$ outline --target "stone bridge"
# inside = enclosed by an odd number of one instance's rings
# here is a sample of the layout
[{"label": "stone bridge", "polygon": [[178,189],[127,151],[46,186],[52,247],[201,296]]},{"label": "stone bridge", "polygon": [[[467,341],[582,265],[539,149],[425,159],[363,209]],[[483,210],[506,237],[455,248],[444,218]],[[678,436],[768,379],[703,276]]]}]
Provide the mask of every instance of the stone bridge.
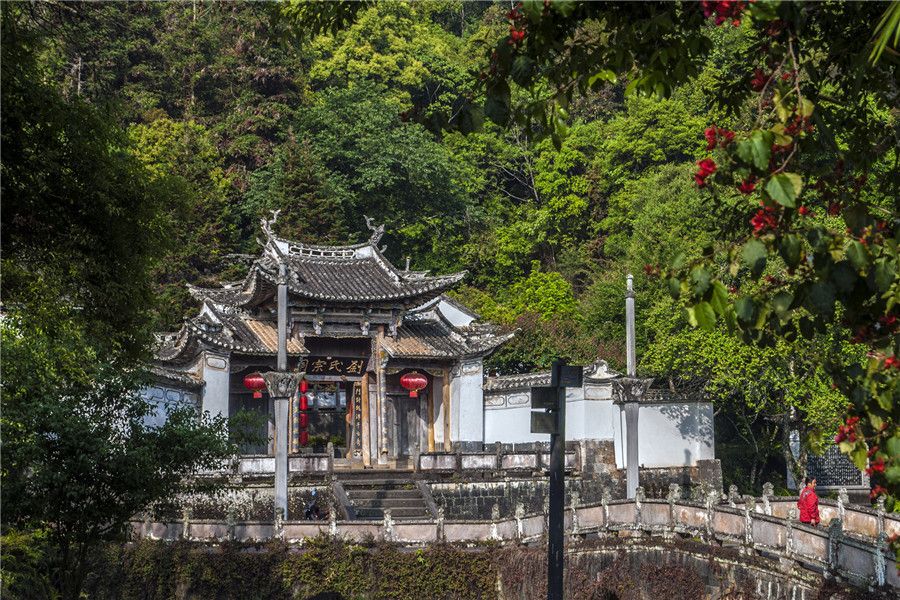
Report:
[{"label": "stone bridge", "polygon": [[[644,499],[640,487],[637,500],[606,500],[590,504],[575,504],[566,509],[565,529],[572,541],[596,539],[698,540],[711,546],[737,548],[742,556],[774,559],[783,573],[805,571],[860,587],[900,589],[896,562],[887,540],[900,532],[900,516],[886,515],[882,507],[873,510],[847,505],[843,496],[837,502],[821,501],[822,524],[816,528],[796,521],[796,498],[781,498],[764,495],[760,500],[732,493],[726,502],[714,491],[702,502],[682,500],[677,486],[673,485],[667,500]],[[338,520],[338,512],[333,506],[327,521],[281,521],[193,520],[187,510],[181,519],[168,522],[136,521],[132,523],[132,537],[171,540],[183,539],[201,542],[233,541],[258,542],[276,538],[292,543],[324,534],[336,536],[355,542],[387,541],[412,546],[433,543],[473,544],[487,542],[539,544],[546,540],[546,514],[525,514],[521,507],[512,518],[500,518],[496,508],[493,520],[446,520],[440,508],[435,519],[395,520],[387,510],[382,521]]]}]

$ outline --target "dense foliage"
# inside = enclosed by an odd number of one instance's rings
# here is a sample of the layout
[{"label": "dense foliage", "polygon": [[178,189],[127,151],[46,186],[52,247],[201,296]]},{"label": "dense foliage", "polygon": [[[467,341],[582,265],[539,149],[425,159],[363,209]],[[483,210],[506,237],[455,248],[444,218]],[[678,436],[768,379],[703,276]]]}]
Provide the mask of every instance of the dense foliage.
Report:
[{"label": "dense foliage", "polygon": [[[716,27],[722,3],[527,3],[415,2],[411,3],[48,3],[3,6],[3,251],[5,326],[4,420],[17,396],[28,419],[34,389],[48,389],[46,399],[80,396],[94,404],[139,382],[131,368],[150,347],[149,331],[173,328],[193,308],[184,286],[240,277],[246,253],[255,254],[258,218],[280,208],[279,234],[318,243],[353,243],[368,237],[363,214],[386,224],[387,255],[396,263],[443,273],[467,268],[470,276],[455,295],[485,316],[520,333],[492,358],[488,368],[506,373],[544,367],[556,356],[587,364],[600,356],[619,369],[624,361],[624,275],[637,275],[639,367],[680,393],[705,395],[716,403],[719,455],[726,458],[726,480],[757,493],[761,481],[783,477],[785,464],[802,477],[806,455],[836,433],[865,467],[866,440],[887,422],[873,474],[884,485],[896,439],[896,252],[896,41],[885,43],[877,66],[868,64],[873,30],[884,3],[753,4],[736,3]],[[9,364],[16,355],[46,366],[47,381],[12,380]],[[85,394],[106,370],[117,373],[107,388]],[[849,399],[862,420],[838,426]],[[796,458],[785,443],[791,431],[800,433],[802,452]],[[729,326],[748,332],[743,341],[730,335]]]}]

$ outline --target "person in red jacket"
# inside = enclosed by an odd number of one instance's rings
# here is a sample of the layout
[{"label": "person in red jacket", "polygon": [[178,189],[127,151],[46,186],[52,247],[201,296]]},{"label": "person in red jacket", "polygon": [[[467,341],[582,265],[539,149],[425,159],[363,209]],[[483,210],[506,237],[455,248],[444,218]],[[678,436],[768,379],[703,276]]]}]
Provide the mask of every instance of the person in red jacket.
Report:
[{"label": "person in red jacket", "polygon": [[818,504],[819,500],[815,492],[816,482],[815,478],[806,477],[804,481],[805,485],[799,496],[798,502],[799,514],[799,518],[802,523],[813,525],[818,525],[820,521],[819,510]]}]

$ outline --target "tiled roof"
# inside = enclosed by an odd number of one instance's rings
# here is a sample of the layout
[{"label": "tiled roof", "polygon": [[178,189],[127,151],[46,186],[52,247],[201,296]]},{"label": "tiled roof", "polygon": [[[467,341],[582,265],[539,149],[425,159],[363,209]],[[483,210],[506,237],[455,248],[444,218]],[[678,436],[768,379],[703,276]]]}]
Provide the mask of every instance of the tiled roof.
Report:
[{"label": "tiled roof", "polygon": [[385,349],[392,358],[450,358],[486,354],[513,337],[512,333],[500,334],[495,326],[485,325],[462,327],[455,327],[444,319],[435,309],[425,313],[418,313],[407,318],[393,337],[385,337],[383,343]]},{"label": "tiled roof", "polygon": [[547,371],[509,375],[486,377],[483,388],[486,391],[515,389],[546,386],[550,385],[550,370]]},{"label": "tiled roof", "polygon": [[[277,323],[273,320],[258,319],[244,314],[225,314],[216,310],[207,302],[206,310],[196,317],[187,320],[179,333],[164,340],[157,353],[157,359],[166,362],[174,361],[183,356],[191,356],[199,341],[229,351],[247,354],[260,354],[269,355],[277,353]],[[302,342],[295,338],[288,338],[287,350],[289,355],[306,355],[308,351]]]},{"label": "tiled roof", "polygon": [[[292,295],[315,300],[338,303],[368,304],[389,301],[406,305],[419,304],[437,296],[464,278],[466,271],[449,275],[430,277],[421,272],[398,270],[388,262],[377,248],[369,244],[330,247],[305,245],[282,241],[283,246],[290,250],[286,254],[289,271],[288,287]],[[274,293],[279,265],[273,257],[264,255],[254,263],[244,281],[231,283],[219,289],[191,287],[191,292],[200,299],[208,299],[219,305],[251,306],[259,303]]]},{"label": "tiled roof", "polygon": [[[215,323],[204,314],[187,321],[187,325],[196,336],[209,343],[227,350],[248,354],[277,354],[277,322],[273,320],[263,320],[244,315],[228,315],[215,312]],[[288,338],[287,351],[289,355],[299,355],[309,353],[302,342],[294,338]]]},{"label": "tiled roof", "polygon": [[[494,391],[546,386],[550,386],[550,370],[536,372],[486,377],[484,384],[484,391]],[[609,380],[619,375],[619,374],[609,369],[608,364],[602,360],[598,360],[593,363],[583,367],[584,379],[596,381]]]},{"label": "tiled roof", "polygon": [[150,373],[156,378],[170,382],[174,382],[192,390],[197,390],[201,388],[203,384],[202,379],[193,373],[184,371],[180,371],[160,365],[153,365],[149,367]]}]

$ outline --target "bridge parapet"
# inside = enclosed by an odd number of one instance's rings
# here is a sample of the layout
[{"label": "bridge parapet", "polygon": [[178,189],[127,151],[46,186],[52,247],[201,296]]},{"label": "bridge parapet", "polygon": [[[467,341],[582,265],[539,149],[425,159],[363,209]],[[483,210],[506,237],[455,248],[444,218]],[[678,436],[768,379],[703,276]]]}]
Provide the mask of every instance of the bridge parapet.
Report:
[{"label": "bridge parapet", "polygon": [[[746,554],[778,559],[784,570],[803,569],[866,587],[890,586],[900,590],[896,561],[887,544],[888,533],[883,529],[876,536],[848,535],[840,519],[830,517],[828,526],[813,527],[798,522],[787,513],[790,499],[770,499],[773,515],[766,514],[759,503],[747,501],[733,507],[709,501],[701,503],[682,500],[671,493],[667,500],[609,500],[570,507],[565,514],[565,529],[572,539],[592,538],[674,537],[699,538],[712,545],[738,547]],[[448,520],[441,517],[427,520],[339,521],[333,511],[327,521],[284,521],[278,524],[256,521],[228,522],[187,519],[165,523],[132,522],[132,533],[134,538],[177,539],[212,542],[230,539],[245,541],[263,541],[277,536],[290,543],[323,534],[334,535],[354,541],[381,540],[413,545],[441,542],[460,543],[503,541],[518,543],[540,543],[546,538],[546,515],[516,512],[516,517],[475,521]],[[846,509],[845,517],[861,510]]]}]

